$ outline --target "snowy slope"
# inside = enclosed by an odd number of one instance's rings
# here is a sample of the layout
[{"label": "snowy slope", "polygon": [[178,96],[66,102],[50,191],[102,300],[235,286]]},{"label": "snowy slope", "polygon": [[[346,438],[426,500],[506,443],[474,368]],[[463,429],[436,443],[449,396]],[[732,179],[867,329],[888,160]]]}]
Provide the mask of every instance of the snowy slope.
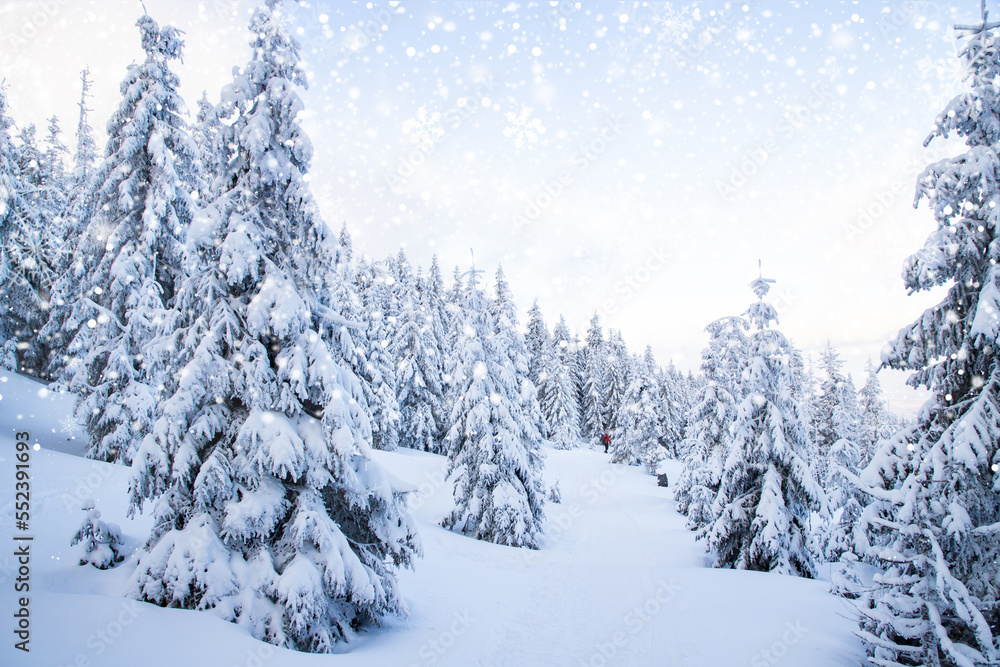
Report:
[{"label": "snowy slope", "polygon": [[[80,458],[82,439],[66,419],[72,403],[23,378],[0,372],[0,540],[10,546],[13,527],[13,436],[26,429],[41,447],[32,453],[32,653],[14,651],[10,635],[14,562],[10,554],[0,558],[0,581],[5,640],[0,647],[0,665],[148,665],[152,667],[184,665],[395,665],[516,666],[529,665],[660,665],[702,667],[738,665],[838,666],[859,663],[861,654],[849,609],[821,582],[774,575],[704,568],[704,554],[674,508],[670,493],[638,468],[610,465],[603,452],[547,450],[547,482],[559,481],[563,504],[549,504],[546,548],[536,552],[482,543],[444,530],[435,524],[452,507],[444,457],[417,452],[375,453],[401,487],[411,490],[410,507],[419,521],[426,556],[400,578],[411,616],[387,620],[381,631],[361,634],[336,657],[300,654],[257,642],[237,627],[205,613],[160,608],[127,600],[119,596],[149,527],[149,517],[126,518],[127,469]],[[84,517],[79,502],[93,497],[105,520],[121,525],[131,556],[118,568],[105,572],[76,565],[76,551],[68,542]]]}]

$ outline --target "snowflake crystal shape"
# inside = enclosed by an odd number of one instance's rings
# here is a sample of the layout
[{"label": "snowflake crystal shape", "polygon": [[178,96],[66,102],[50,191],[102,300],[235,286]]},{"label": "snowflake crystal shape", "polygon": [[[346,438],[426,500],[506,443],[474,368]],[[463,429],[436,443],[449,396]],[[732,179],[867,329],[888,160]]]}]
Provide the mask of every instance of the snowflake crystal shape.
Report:
[{"label": "snowflake crystal shape", "polygon": [[669,52],[665,54],[658,52],[645,52],[632,66],[630,72],[631,76],[638,82],[646,82],[655,77],[663,67],[660,60],[665,60],[670,69],[680,69],[682,64],[680,58],[674,52]]},{"label": "snowflake crystal shape", "polygon": [[619,61],[630,62],[634,56],[634,41],[620,35],[608,40],[609,53],[615,61]]},{"label": "snowflake crystal shape", "polygon": [[579,288],[597,284],[607,284],[620,275],[622,262],[617,253],[601,248],[587,248],[576,261],[577,272],[573,279],[574,286]]},{"label": "snowflake crystal shape", "polygon": [[616,192],[613,198],[613,205],[615,210],[625,215],[641,215],[647,213],[647,207],[644,203],[641,197],[641,193],[635,189],[624,189]]},{"label": "snowflake crystal shape", "polygon": [[80,430],[80,425],[76,418],[72,415],[68,415],[59,420],[61,432],[72,435]]},{"label": "snowflake crystal shape", "polygon": [[416,118],[407,119],[403,124],[402,131],[409,136],[410,142],[426,150],[430,149],[445,133],[441,125],[442,114],[438,111],[428,111],[427,106],[422,106],[417,110]]},{"label": "snowflake crystal shape", "polygon": [[512,140],[516,150],[526,147],[530,149],[538,142],[538,135],[546,133],[546,129],[540,119],[531,117],[533,110],[523,104],[518,112],[506,112],[505,117],[509,125],[503,130],[503,135]]},{"label": "snowflake crystal shape", "polygon": [[932,106],[939,107],[951,99],[957,91],[962,90],[968,77],[969,72],[965,63],[956,57],[932,59],[930,56],[917,61],[918,70],[925,83],[925,88],[930,94]]},{"label": "snowflake crystal shape", "polygon": [[830,81],[835,81],[843,77],[843,69],[837,62],[835,57],[830,57],[825,60],[823,71]]},{"label": "snowflake crystal shape", "polygon": [[691,15],[691,10],[689,6],[684,6],[679,9],[674,8],[671,2],[666,2],[662,10],[653,16],[652,21],[655,27],[658,42],[679,45],[687,38],[689,33],[695,27]]}]

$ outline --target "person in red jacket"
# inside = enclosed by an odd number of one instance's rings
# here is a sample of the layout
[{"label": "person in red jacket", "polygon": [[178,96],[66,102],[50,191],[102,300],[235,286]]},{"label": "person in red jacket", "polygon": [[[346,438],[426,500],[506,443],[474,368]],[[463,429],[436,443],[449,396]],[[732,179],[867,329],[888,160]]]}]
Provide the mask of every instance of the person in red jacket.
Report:
[{"label": "person in red jacket", "polygon": [[611,441],[610,436],[607,432],[601,437],[601,443],[604,445],[605,453],[607,453]]}]

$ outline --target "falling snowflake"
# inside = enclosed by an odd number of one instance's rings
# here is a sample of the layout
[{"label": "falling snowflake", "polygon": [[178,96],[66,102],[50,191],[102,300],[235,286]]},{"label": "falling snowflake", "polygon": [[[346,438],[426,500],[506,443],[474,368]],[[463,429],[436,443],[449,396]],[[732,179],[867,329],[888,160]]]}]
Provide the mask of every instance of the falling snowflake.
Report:
[{"label": "falling snowflake", "polygon": [[821,71],[826,74],[826,75],[830,81],[835,81],[843,77],[843,68],[837,63],[836,58],[831,56],[825,60],[824,67]]},{"label": "falling snowflake", "polygon": [[523,104],[518,112],[506,112],[505,117],[509,124],[503,131],[504,136],[512,140],[516,150],[526,147],[530,149],[538,142],[538,135],[546,133],[546,129],[540,119],[531,117],[533,110]]},{"label": "falling snowflake", "polygon": [[645,82],[657,76],[658,72],[662,69],[661,62],[664,58],[672,70],[680,69],[682,64],[681,60],[677,55],[672,52],[665,53],[655,52],[644,52],[641,57],[633,64],[630,72],[633,78],[639,82]]},{"label": "falling snowflake", "polygon": [[425,150],[429,149],[443,136],[445,132],[441,125],[442,114],[438,111],[429,111],[424,105],[417,110],[416,118],[407,119],[403,124],[402,131],[409,136],[410,142]]},{"label": "falling snowflake", "polygon": [[61,432],[71,435],[80,432],[80,425],[74,415],[68,415],[60,419],[60,428]]},{"label": "falling snowflake", "polygon": [[609,40],[608,43],[609,52],[613,59],[617,61],[631,62],[636,52],[634,45],[637,42],[620,35]]},{"label": "falling snowflake", "polygon": [[918,72],[925,81],[924,88],[930,97],[930,103],[934,108],[938,108],[952,98],[963,86],[969,74],[966,64],[956,56],[948,58],[932,59],[930,56],[917,61]]},{"label": "falling snowflake", "polygon": [[624,215],[644,215],[648,212],[648,208],[643,202],[640,191],[634,188],[626,190],[624,189],[617,191],[613,199],[613,209]]},{"label": "falling snowflake", "polygon": [[575,287],[580,288],[596,284],[606,284],[613,281],[619,274],[622,261],[617,252],[603,248],[590,248],[577,253],[575,264],[576,274],[573,281]]},{"label": "falling snowflake", "polygon": [[750,42],[754,39],[755,35],[755,29],[751,28],[741,28],[737,30],[736,39],[740,42],[746,44]]},{"label": "falling snowflake", "polygon": [[684,6],[679,9],[675,9],[671,2],[667,2],[661,11],[655,14],[652,19],[655,29],[658,42],[678,45],[688,38],[689,32],[694,29],[690,6]]}]

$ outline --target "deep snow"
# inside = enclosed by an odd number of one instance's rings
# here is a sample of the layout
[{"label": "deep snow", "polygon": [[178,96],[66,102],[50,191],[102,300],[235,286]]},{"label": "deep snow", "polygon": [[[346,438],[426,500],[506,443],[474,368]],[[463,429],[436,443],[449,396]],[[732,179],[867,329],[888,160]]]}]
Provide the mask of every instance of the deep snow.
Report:
[{"label": "deep snow", "polygon": [[[483,543],[442,529],[437,523],[451,508],[451,485],[443,477],[448,464],[444,457],[406,450],[374,453],[400,490],[411,491],[408,504],[419,521],[425,556],[400,577],[410,617],[386,619],[382,628],[361,633],[336,656],[308,655],[271,647],[207,613],[160,608],[120,596],[150,526],[149,516],[126,518],[128,468],[80,458],[85,442],[69,421],[72,398],[47,392],[41,384],[0,371],[0,537],[3,541],[0,574],[3,625],[0,665],[109,665],[250,667],[268,665],[419,666],[650,665],[678,667],[783,666],[821,667],[860,664],[862,653],[851,608],[828,592],[829,583],[769,574],[708,569],[702,548],[676,511],[670,492],[639,468],[609,464],[608,455],[589,450],[546,450],[546,483],[559,482],[563,503],[547,505],[546,544],[538,552]],[[13,556],[14,504],[14,434],[27,430],[40,448],[32,453],[31,653],[13,649],[16,562]],[[121,525],[129,555],[123,565],[105,572],[77,565],[78,548],[68,544],[85,516],[79,505],[84,498],[93,498],[105,521]],[[679,464],[666,463],[671,480],[678,476]]]}]

